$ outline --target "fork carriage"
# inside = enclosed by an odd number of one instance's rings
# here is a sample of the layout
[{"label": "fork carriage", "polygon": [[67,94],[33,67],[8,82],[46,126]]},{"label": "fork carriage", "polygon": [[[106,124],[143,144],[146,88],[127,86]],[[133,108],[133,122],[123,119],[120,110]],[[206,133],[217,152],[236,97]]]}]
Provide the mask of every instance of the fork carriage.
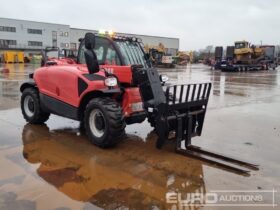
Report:
[{"label": "fork carriage", "polygon": [[168,86],[165,93],[166,97],[166,107],[167,113],[174,113],[167,117],[167,121],[177,121],[176,130],[177,148],[181,148],[181,142],[185,139],[185,147],[191,146],[191,138],[195,136],[201,136],[207,106],[212,84],[210,83],[203,83],[199,84],[195,84],[179,85]]},{"label": "fork carriage", "polygon": [[193,136],[201,136],[208,102],[211,91],[212,85],[211,83],[190,84],[176,85],[163,85],[156,69],[142,69],[140,68],[134,71],[133,76],[134,81],[138,84],[140,92],[149,121],[154,123],[155,130],[158,136],[158,139],[156,145],[158,149],[162,148],[166,141],[169,140],[170,132],[175,132],[176,146],[175,151],[180,154],[193,157],[222,167],[235,172],[243,174],[248,174],[248,170],[243,167],[258,171],[258,166],[256,165],[205,150],[193,145],[191,141]]}]

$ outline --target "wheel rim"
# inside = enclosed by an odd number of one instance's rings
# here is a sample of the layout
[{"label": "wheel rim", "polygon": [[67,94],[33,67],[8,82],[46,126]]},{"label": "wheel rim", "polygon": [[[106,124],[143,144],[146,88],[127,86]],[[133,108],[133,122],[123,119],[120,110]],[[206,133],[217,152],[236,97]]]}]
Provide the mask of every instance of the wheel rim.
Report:
[{"label": "wheel rim", "polygon": [[94,109],[90,114],[89,119],[89,123],[91,131],[93,135],[99,138],[103,136],[105,132],[105,128],[106,128],[104,116],[102,112],[98,109]]},{"label": "wheel rim", "polygon": [[32,117],[34,114],[35,109],[34,102],[33,98],[29,95],[25,97],[24,100],[24,109],[25,113],[28,117]]}]

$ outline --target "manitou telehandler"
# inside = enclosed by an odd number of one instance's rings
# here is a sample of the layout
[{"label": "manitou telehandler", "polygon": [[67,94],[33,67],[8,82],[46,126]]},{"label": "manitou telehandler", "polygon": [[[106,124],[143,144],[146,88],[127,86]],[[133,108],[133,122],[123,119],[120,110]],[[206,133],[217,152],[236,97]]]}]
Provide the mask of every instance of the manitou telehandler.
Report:
[{"label": "manitou telehandler", "polygon": [[51,113],[83,122],[88,138],[96,145],[103,148],[115,145],[124,136],[126,124],[141,123],[147,118],[158,134],[157,147],[161,148],[169,138],[171,132],[176,132],[176,152],[204,160],[231,170],[245,174],[249,171],[243,168],[257,169],[256,165],[251,164],[206,151],[191,145],[191,137],[201,135],[208,101],[211,89],[211,83],[176,85],[164,85],[166,81],[166,76],[158,74],[157,70],[149,65],[149,57],[144,51],[140,42],[137,38],[125,37],[119,37],[97,36],[88,32],[80,42],[77,60],[61,58],[48,60],[45,56],[42,66],[29,76],[31,80],[21,85],[20,90],[22,92],[21,103],[22,114],[28,123],[39,124],[47,121]]}]

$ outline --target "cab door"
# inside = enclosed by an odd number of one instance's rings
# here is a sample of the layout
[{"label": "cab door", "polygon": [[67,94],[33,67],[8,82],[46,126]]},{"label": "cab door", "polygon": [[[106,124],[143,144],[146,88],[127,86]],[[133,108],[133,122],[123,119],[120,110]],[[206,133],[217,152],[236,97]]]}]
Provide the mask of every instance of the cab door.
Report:
[{"label": "cab door", "polygon": [[[109,72],[111,68],[112,72],[114,70],[114,66],[121,66],[122,64],[120,57],[120,56],[114,45],[112,41],[105,37],[96,37],[96,39],[94,51],[97,57],[98,62],[101,68],[105,68],[109,70]],[[84,41],[82,41],[79,48],[78,59],[78,63],[81,64],[86,64],[84,53],[85,49]]]}]

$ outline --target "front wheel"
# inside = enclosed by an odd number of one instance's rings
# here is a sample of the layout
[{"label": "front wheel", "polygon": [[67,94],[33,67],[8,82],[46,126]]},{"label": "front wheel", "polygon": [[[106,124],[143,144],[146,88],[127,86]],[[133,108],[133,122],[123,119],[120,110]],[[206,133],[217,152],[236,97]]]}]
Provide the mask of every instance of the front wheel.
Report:
[{"label": "front wheel", "polygon": [[47,113],[42,110],[40,106],[40,103],[39,94],[36,88],[25,88],[23,92],[21,98],[21,108],[23,116],[27,122],[29,122],[33,124],[41,124],[45,122],[49,119],[50,113]]},{"label": "front wheel", "polygon": [[84,123],[86,132],[92,143],[100,147],[104,148],[113,146],[117,144],[125,132],[125,126],[126,126],[123,114],[122,115],[122,110],[119,104],[115,101],[109,98],[95,98],[89,102],[86,108],[84,118]]}]

